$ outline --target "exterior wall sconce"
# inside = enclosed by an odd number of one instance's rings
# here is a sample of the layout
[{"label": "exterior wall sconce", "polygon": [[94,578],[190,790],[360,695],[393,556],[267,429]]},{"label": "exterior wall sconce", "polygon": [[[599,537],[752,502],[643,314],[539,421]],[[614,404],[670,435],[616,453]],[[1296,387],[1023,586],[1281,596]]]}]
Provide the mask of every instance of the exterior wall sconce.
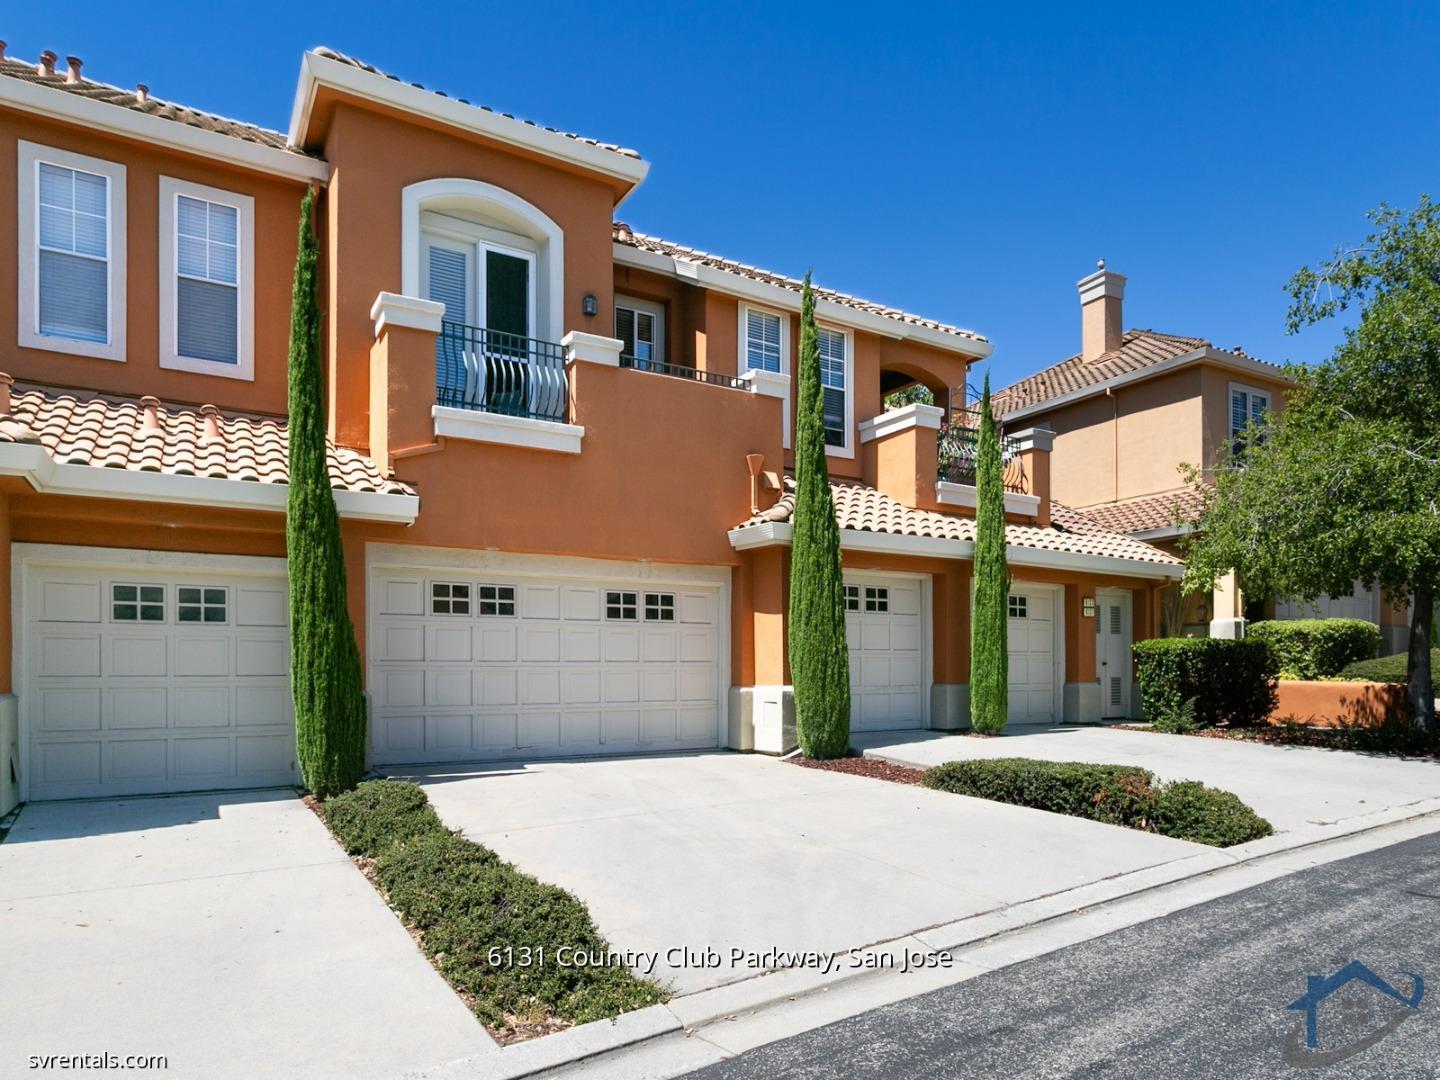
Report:
[{"label": "exterior wall sconce", "polygon": [[582,313],[586,316],[595,316],[598,312],[598,302],[596,296],[592,293],[586,293],[582,300]]},{"label": "exterior wall sconce", "polygon": [[1082,615],[1085,617],[1095,617],[1096,611],[1096,601],[1094,597],[1087,596],[1082,599]]}]

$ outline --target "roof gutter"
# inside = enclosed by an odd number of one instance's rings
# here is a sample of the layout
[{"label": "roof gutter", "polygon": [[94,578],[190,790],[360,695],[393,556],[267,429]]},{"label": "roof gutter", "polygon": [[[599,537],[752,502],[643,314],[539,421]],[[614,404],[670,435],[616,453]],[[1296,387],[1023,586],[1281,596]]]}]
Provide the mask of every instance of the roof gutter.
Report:
[{"label": "roof gutter", "polygon": [[[770,307],[799,313],[801,296],[792,290],[719,268],[645,250],[618,241],[613,243],[614,261],[618,264],[661,274]],[[896,340],[907,340],[963,355],[972,360],[984,359],[993,353],[995,347],[991,343],[908,323],[817,296],[816,315],[821,320]]]},{"label": "roof gutter", "polygon": [[318,90],[323,86],[372,102],[436,121],[481,136],[567,162],[625,183],[631,191],[645,179],[650,167],[649,163],[575,138],[487,110],[309,51],[303,55],[288,133],[290,146],[302,147],[311,119]]},{"label": "roof gutter", "polygon": [[307,183],[327,184],[329,175],[327,162],[200,128],[76,94],[7,77],[0,77],[0,105],[123,137],[159,145],[210,160]]},{"label": "roof gutter", "polygon": [[1201,347],[1153,365],[1130,371],[1103,381],[1002,414],[1002,419],[1006,421],[1024,420],[1091,397],[1109,393],[1118,387],[1145,380],[1201,362],[1209,363],[1240,373],[1289,384],[1289,380],[1271,364],[1209,347]]},{"label": "roof gutter", "polygon": [[[0,445],[0,475],[23,477],[36,491],[61,495],[171,503],[228,509],[285,512],[289,485],[59,463],[40,445],[15,443]],[[411,525],[419,514],[419,496],[334,489],[335,504],[342,518]]]},{"label": "roof gutter", "polygon": [[[1183,565],[1017,546],[1011,543],[1007,548],[1007,561],[1012,565],[1090,572],[1125,577],[1178,579],[1183,576]],[[971,560],[974,555],[974,541],[875,532],[864,530],[841,529],[840,534],[841,550]],[[732,529],[727,534],[732,547],[738,551],[773,546],[789,546],[794,528],[787,522],[769,522],[763,524]]]}]

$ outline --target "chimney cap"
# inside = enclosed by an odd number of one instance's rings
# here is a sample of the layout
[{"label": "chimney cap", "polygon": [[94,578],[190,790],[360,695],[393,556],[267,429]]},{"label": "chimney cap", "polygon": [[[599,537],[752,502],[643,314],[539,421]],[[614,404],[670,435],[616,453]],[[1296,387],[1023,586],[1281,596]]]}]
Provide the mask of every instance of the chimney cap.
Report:
[{"label": "chimney cap", "polygon": [[149,88],[147,84],[141,83],[137,83],[135,93],[137,100],[142,103],[147,101],[149,97]]},{"label": "chimney cap", "polygon": [[68,68],[66,79],[68,83],[77,83],[82,81],[81,71],[83,66],[83,60],[76,56],[71,55],[66,57]]},{"label": "chimney cap", "polygon": [[1076,282],[1082,305],[1105,297],[1123,298],[1127,279],[1125,275],[1105,269],[1104,260],[1100,259],[1097,264],[1099,269]]},{"label": "chimney cap", "polygon": [[40,53],[37,73],[49,76],[54,76],[54,66],[58,55],[52,50],[45,50]]}]

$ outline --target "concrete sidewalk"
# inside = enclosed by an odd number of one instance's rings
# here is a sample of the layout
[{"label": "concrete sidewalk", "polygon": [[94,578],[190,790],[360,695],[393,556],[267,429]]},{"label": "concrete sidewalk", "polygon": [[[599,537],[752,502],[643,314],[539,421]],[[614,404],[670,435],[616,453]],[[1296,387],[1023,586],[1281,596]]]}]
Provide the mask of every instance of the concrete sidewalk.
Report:
[{"label": "concrete sidewalk", "polygon": [[392,1076],[421,1064],[499,1052],[482,1027],[419,952],[412,939],[318,820],[291,792],[229,792],[217,795],[28,805],[0,849],[0,954],[12,980],[0,1018],[0,1076],[21,1076],[31,1054],[158,1054],[168,1058],[167,1076],[212,1078]]},{"label": "concrete sidewalk", "polygon": [[1269,821],[1279,833],[1333,823],[1409,806],[1440,795],[1440,760],[1402,758],[1305,747],[1277,746],[1231,740],[1097,727],[1056,727],[1022,730],[995,739],[925,732],[858,735],[851,741],[868,756],[923,768],[954,760],[1005,757],[1136,765],[1149,769],[1163,780],[1190,779],[1233,792]]}]

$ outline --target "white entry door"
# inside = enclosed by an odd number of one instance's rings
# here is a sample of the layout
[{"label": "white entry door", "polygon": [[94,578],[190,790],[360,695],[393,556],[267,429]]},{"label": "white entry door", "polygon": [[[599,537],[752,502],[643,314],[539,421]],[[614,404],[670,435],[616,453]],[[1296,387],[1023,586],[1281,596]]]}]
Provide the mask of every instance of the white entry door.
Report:
[{"label": "white entry door", "polygon": [[922,582],[918,577],[845,573],[844,583],[851,692],[851,731],[922,728],[925,723],[925,696],[928,692],[923,675]]},{"label": "white entry door", "polygon": [[1101,716],[1104,720],[1130,717],[1131,700],[1132,598],[1127,591],[1096,591],[1097,674],[1101,693]]},{"label": "white entry door", "polygon": [[718,743],[721,684],[721,588],[710,585],[663,584],[619,576],[609,579],[454,568],[376,568],[370,570],[369,687],[372,699],[372,760],[377,764],[472,761],[566,755],[599,755],[715,747]]},{"label": "white entry door", "polygon": [[25,559],[22,716],[29,747],[29,798],[36,800],[296,784],[294,713],[290,697],[287,598],[284,573],[247,568],[279,561],[118,551],[112,563],[89,565],[55,547],[46,558]]},{"label": "white entry door", "polygon": [[1049,724],[1057,721],[1056,704],[1055,641],[1057,623],[1055,588],[1050,586],[1028,586],[1023,583],[1014,583],[1007,599],[1007,630],[1009,677],[1007,722],[1013,724]]}]

